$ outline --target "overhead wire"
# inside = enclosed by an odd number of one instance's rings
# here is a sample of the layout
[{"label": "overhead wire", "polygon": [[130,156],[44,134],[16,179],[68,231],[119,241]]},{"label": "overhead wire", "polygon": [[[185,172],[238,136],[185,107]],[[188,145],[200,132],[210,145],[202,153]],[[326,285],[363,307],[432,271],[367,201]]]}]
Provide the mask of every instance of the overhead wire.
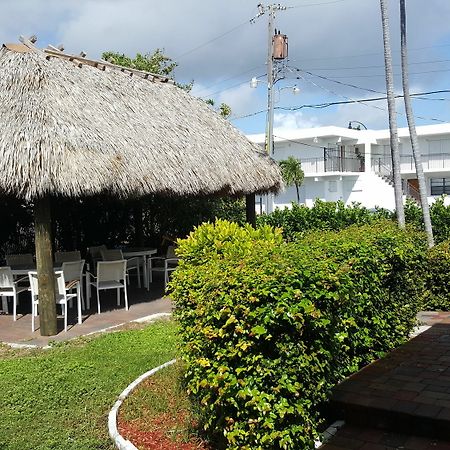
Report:
[{"label": "overhead wire", "polygon": [[206,87],[201,88],[199,92],[196,93],[197,96],[200,92],[206,91],[211,88],[229,81],[247,74],[256,70],[262,67],[262,65],[258,66],[253,68],[239,74],[235,75],[223,80],[217,82],[213,84]]},{"label": "overhead wire", "polygon": [[231,29],[223,33],[218,36],[207,41],[175,57],[174,60],[176,61],[200,49],[205,47],[218,40],[232,33],[242,27],[248,24],[249,22],[247,19],[246,21],[241,23],[237,25]]},{"label": "overhead wire", "polygon": [[[305,81],[335,96],[343,98],[368,107],[380,110],[387,112],[386,108],[375,105],[370,105],[365,103],[365,100],[356,100],[350,97],[335,92],[321,85],[308,78],[300,77]],[[436,118],[432,118],[416,115],[415,117],[422,120],[426,120],[435,121],[441,123],[446,123],[446,121]],[[405,115],[404,113],[396,111],[396,115]]]},{"label": "overhead wire", "polygon": [[[386,100],[386,95],[381,97],[377,97],[371,98],[350,100],[327,102],[316,104],[306,104],[298,106],[290,107],[286,107],[278,106],[273,109],[277,110],[292,111],[296,111],[308,108],[321,109],[329,107],[355,103],[364,102],[368,103],[377,101]],[[267,108],[265,109],[243,115],[230,118],[229,120],[238,120],[246,118],[255,116],[263,113],[267,113]],[[439,93],[450,93],[450,89],[445,89],[443,90],[430,91],[428,92],[412,93],[411,96],[416,97],[424,95],[433,95]],[[401,98],[404,96],[399,94],[394,96],[397,98]],[[448,99],[442,99],[445,100],[450,100]]]},{"label": "overhead wire", "polygon": [[[312,68],[306,68],[305,70],[335,71],[340,70],[348,70],[365,69],[384,68],[384,65],[373,65],[369,66],[362,66],[344,67]],[[443,60],[420,61],[413,62],[409,62],[408,65],[431,64],[450,62],[450,59],[441,59]],[[394,67],[401,67],[401,64],[393,64]]]}]

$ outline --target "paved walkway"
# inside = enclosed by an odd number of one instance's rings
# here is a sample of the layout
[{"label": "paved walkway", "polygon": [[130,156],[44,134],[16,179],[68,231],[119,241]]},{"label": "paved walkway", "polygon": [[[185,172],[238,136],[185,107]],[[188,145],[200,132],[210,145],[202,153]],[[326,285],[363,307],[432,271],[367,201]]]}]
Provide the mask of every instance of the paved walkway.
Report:
[{"label": "paved walkway", "polygon": [[[69,309],[68,324],[68,332],[63,332],[63,317],[58,315],[58,326],[59,332],[56,336],[48,337],[41,337],[38,329],[32,334],[31,329],[31,318],[29,300],[24,294],[21,298],[18,320],[14,322],[11,315],[0,314],[0,342],[45,346],[51,341],[61,341],[95,332],[105,328],[119,325],[139,318],[158,313],[171,312],[172,307],[170,299],[164,296],[163,288],[155,283],[150,291],[131,286],[129,288],[129,312],[123,308],[123,293],[122,298],[122,306],[118,307],[116,303],[116,293],[111,291],[101,291],[101,305],[102,311],[100,316],[97,312],[95,293],[91,300],[91,310],[83,312],[83,324],[77,324],[76,307]],[[39,326],[39,319],[36,324]],[[58,306],[56,311],[60,311]]]},{"label": "paved walkway", "polygon": [[345,425],[337,434],[334,438],[321,448],[321,450],[395,450],[399,449],[406,450],[450,450],[450,443],[441,440],[387,431],[374,428],[360,427],[349,425]]},{"label": "paved walkway", "polygon": [[398,449],[422,450],[427,449],[450,449],[450,313],[423,313],[419,316],[423,322],[433,326],[429,329],[346,380],[334,389],[332,401],[338,417],[345,420],[346,425],[323,449],[328,450],[359,449],[369,450]]}]

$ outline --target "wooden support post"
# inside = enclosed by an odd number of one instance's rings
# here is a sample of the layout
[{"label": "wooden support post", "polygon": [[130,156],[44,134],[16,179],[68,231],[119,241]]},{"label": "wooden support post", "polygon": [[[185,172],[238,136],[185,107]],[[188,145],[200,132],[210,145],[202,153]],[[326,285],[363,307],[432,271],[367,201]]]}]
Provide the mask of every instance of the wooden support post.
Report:
[{"label": "wooden support post", "polygon": [[39,293],[39,302],[40,332],[42,336],[52,336],[57,334],[57,318],[56,311],[55,288],[52,249],[51,228],[50,197],[46,196],[35,200],[34,210],[35,228],[35,243]]},{"label": "wooden support post", "polygon": [[246,195],[246,221],[254,227],[256,227],[256,220],[255,199],[255,194],[248,194],[250,195]]}]

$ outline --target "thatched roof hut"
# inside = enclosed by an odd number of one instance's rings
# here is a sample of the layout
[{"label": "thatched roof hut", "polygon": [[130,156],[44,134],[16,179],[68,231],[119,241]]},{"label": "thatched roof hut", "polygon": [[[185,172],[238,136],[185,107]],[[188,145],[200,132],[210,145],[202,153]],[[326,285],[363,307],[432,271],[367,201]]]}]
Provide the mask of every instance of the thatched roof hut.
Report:
[{"label": "thatched roof hut", "polygon": [[[235,195],[280,190],[281,176],[276,163],[200,100],[194,98],[165,78],[134,70],[123,69],[103,61],[92,61],[81,56],[67,55],[54,48],[39,50],[30,40],[22,39],[23,44],[6,44],[0,51],[0,192],[34,200],[36,252],[42,336],[56,334],[56,306],[51,244],[50,195],[77,196],[105,193],[123,197],[151,194],[176,195]],[[255,209],[249,202],[248,211]]]},{"label": "thatched roof hut", "polygon": [[55,51],[47,53],[20,44],[3,46],[0,52],[0,173],[0,191],[30,199],[50,193],[72,196],[87,195],[108,192],[121,196],[140,195],[151,193],[180,196],[202,194],[235,195],[280,190],[281,177],[276,163],[272,160],[204,102],[195,98],[166,79],[156,77],[144,78],[132,72],[113,70],[107,65],[94,67],[80,57],[72,61]]}]

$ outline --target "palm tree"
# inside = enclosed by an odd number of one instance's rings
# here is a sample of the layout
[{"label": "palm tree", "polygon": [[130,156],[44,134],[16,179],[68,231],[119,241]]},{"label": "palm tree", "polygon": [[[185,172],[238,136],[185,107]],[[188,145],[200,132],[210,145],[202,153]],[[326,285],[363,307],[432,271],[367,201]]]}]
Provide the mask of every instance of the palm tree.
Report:
[{"label": "palm tree", "polygon": [[405,107],[411,142],[413,155],[415,163],[416,171],[419,187],[419,191],[423,217],[426,234],[429,247],[433,247],[434,243],[433,234],[429,208],[425,181],[421,156],[416,130],[409,88],[408,63],[407,47],[406,14],[405,0],[400,0],[401,45],[401,54],[402,76],[403,91]]},{"label": "palm tree", "polygon": [[400,229],[405,227],[405,218],[403,202],[402,182],[400,172],[400,160],[398,140],[398,133],[396,112],[395,105],[394,86],[392,60],[392,56],[390,44],[390,37],[389,22],[387,8],[387,4],[388,0],[380,0],[383,36],[385,65],[387,98],[389,118],[390,138],[393,177],[397,218]]},{"label": "palm tree", "polygon": [[299,189],[304,179],[304,173],[302,169],[300,160],[290,155],[286,160],[279,161],[279,165],[281,169],[282,175],[284,181],[287,186],[291,186],[295,185],[296,189],[297,197],[297,203],[300,203],[300,198]]}]

